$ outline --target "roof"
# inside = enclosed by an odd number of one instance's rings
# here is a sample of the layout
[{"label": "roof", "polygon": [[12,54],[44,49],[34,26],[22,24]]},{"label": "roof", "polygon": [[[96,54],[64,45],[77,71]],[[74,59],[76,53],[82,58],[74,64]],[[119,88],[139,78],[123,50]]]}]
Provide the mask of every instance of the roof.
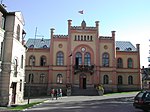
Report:
[{"label": "roof", "polygon": [[34,48],[32,47],[37,48],[50,48],[50,39],[45,39],[41,38],[43,39],[28,39],[27,43],[26,41],[26,46],[29,48]]},{"label": "roof", "polygon": [[133,46],[131,42],[127,41],[116,41],[116,50],[119,51],[137,51],[137,49]]},{"label": "roof", "polygon": [[[33,48],[34,45],[34,48],[50,48],[50,39],[42,39],[44,38],[40,39],[30,39],[32,38],[28,39],[27,43],[26,41],[26,46],[29,48]],[[116,41],[116,47],[117,51],[137,51],[135,47],[130,43],[132,42],[126,41]]]}]

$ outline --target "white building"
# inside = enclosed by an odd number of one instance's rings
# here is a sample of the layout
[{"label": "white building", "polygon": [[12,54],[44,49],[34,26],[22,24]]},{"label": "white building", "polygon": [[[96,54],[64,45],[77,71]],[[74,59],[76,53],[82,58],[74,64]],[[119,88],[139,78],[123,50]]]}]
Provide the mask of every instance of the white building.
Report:
[{"label": "white building", "polygon": [[24,20],[21,12],[7,12],[7,11],[4,6],[4,5],[1,4],[0,7],[0,13],[1,11],[0,18],[0,25],[2,26],[0,29],[1,52],[1,64],[0,83],[0,105],[5,106],[7,106],[13,104],[17,104],[23,101],[24,85],[24,81],[25,73],[24,68],[25,70],[25,55],[26,49],[24,45],[24,40],[25,32],[23,29],[24,24]]}]

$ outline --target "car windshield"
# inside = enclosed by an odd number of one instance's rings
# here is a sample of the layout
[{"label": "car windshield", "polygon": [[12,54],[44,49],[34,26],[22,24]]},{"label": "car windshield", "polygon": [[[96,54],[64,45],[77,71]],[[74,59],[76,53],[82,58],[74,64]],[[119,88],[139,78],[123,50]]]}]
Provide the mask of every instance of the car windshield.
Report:
[{"label": "car windshield", "polygon": [[141,98],[142,97],[144,93],[143,92],[139,92],[141,93],[138,93],[136,97]]}]

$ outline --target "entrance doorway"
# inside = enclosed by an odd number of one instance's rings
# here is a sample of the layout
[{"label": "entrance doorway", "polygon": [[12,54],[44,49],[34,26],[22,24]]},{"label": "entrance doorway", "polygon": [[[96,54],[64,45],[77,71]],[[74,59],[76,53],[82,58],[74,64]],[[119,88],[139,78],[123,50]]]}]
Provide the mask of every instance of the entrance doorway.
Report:
[{"label": "entrance doorway", "polygon": [[16,100],[16,87],[17,83],[16,82],[12,82],[11,86],[12,90],[12,99],[11,103],[14,104],[15,104]]},{"label": "entrance doorway", "polygon": [[80,88],[82,89],[86,89],[86,75],[85,74],[81,74],[80,77]]}]

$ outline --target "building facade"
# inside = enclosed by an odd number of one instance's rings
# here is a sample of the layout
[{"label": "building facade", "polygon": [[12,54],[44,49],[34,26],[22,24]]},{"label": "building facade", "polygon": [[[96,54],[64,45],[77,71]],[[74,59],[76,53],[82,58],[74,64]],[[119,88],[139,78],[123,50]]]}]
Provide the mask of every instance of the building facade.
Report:
[{"label": "building facade", "polygon": [[[99,29],[99,21],[95,21],[95,26],[87,26],[85,21],[83,20],[80,26],[72,26],[72,20],[68,20],[68,35],[54,35],[54,29],[52,28],[50,32],[51,34],[51,39],[29,39],[26,44],[28,48],[26,59],[26,83],[31,81],[30,85],[32,88],[31,92],[34,96],[34,92],[42,94],[41,91],[49,94],[50,88],[62,88],[65,95],[68,87],[71,88],[71,94],[78,93],[83,90],[88,94],[89,91],[94,91],[96,86],[99,84],[103,85],[105,92],[129,91],[133,90],[137,90],[141,89],[140,61],[140,45],[133,46],[131,42],[127,41],[115,41],[115,31],[111,31],[111,36],[100,36]],[[28,84],[25,86],[28,87]]]},{"label": "building facade", "polygon": [[21,103],[23,100],[24,92],[24,88],[25,68],[25,56],[26,48],[24,45],[24,40],[25,32],[23,28],[24,24],[24,20],[21,12],[8,12],[3,4],[1,4],[0,7],[0,12],[1,10],[0,17],[0,21],[1,29],[0,27],[1,49],[1,63],[0,82],[0,105],[4,106],[8,106],[8,105]]}]

